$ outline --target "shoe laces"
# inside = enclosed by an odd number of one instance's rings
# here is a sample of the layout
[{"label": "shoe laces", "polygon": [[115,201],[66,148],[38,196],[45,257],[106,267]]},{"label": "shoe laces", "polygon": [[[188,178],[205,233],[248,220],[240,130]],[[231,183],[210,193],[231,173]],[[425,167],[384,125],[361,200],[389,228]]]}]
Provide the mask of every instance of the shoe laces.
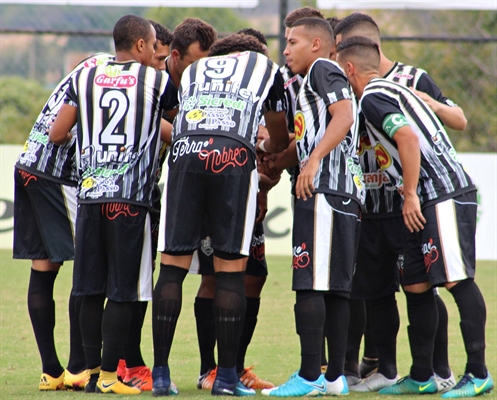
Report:
[{"label": "shoe laces", "polygon": [[465,374],[461,376],[459,376],[460,380],[453,388],[452,390],[460,389],[461,388],[467,384],[469,383],[473,383],[473,377],[469,374]]},{"label": "shoe laces", "polygon": [[250,367],[245,368],[242,372],[240,376],[240,380],[242,378],[256,378],[256,377],[255,373],[251,372],[252,369],[254,369],[254,366],[250,366]]}]

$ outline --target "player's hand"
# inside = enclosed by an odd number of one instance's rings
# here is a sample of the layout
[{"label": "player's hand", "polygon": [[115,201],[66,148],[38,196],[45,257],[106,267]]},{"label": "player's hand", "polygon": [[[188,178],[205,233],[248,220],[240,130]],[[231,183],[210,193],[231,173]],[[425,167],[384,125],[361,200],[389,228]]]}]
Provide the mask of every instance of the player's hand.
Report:
[{"label": "player's hand", "polygon": [[415,193],[410,195],[404,195],[404,200],[402,212],[405,224],[408,229],[411,233],[420,231],[424,229],[424,224],[426,224],[426,221],[422,213],[418,196]]},{"label": "player's hand", "polygon": [[258,172],[267,176],[271,180],[277,180],[281,177],[282,171],[277,167],[277,163],[278,155],[271,154],[267,153],[260,153],[264,155],[261,156],[261,162],[258,166]]},{"label": "player's hand", "polygon": [[411,88],[411,90],[427,104],[433,112],[437,113],[440,103],[427,94],[427,93]]},{"label": "player's hand", "polygon": [[315,176],[318,170],[319,166],[319,161],[312,158],[310,158],[300,172],[296,184],[296,195],[299,200],[301,198],[305,201],[312,196],[312,192],[315,189],[313,184]]},{"label": "player's hand", "polygon": [[281,174],[274,179],[272,179],[263,173],[259,172],[259,189],[262,190],[268,191],[274,187],[275,185],[279,183],[281,176]]},{"label": "player's hand", "polygon": [[265,190],[260,190],[258,193],[257,197],[258,213],[255,223],[257,224],[262,223],[265,217],[268,210],[267,207],[267,200],[268,192]]}]

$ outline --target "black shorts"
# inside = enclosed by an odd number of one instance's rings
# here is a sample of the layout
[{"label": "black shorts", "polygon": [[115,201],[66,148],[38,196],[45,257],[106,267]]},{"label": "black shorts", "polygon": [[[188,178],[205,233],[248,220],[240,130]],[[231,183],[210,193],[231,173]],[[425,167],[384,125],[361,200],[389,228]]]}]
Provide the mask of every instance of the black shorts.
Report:
[{"label": "black shorts", "polygon": [[354,272],[351,298],[370,300],[381,298],[394,293],[399,290],[399,270],[402,266],[407,230],[402,216],[386,218],[363,218],[362,221],[355,273]]},{"label": "black shorts", "polygon": [[13,258],[37,260],[46,259],[54,263],[61,263],[65,261],[74,259],[75,225],[77,204],[76,199],[76,187],[63,185],[16,168],[14,179],[15,184],[14,203],[14,235]]},{"label": "black shorts", "polygon": [[152,300],[152,248],[150,218],[148,208],[124,203],[103,203],[99,204],[84,204],[78,206],[76,245],[73,279],[73,294],[77,296],[101,294],[105,293],[107,298],[118,302],[141,301],[147,301]]},{"label": "black shorts", "polygon": [[[214,251],[244,256],[249,255],[256,214],[258,178],[254,153],[236,140],[223,137],[212,137],[206,140],[205,136],[192,136],[180,139],[188,142],[187,150],[177,153],[174,142],[169,158],[169,169],[162,201],[165,212],[161,213],[161,232],[159,232],[159,250],[171,255],[192,254],[200,246],[203,225],[207,231],[211,233],[211,241]],[[207,224],[203,223],[207,217]]]},{"label": "black shorts", "polygon": [[359,204],[348,198],[336,195],[318,193],[306,201],[299,199],[295,200],[293,231],[293,277],[292,290],[309,290],[330,291],[349,298],[352,284],[352,278],[359,238],[360,220],[360,209]]},{"label": "black shorts", "polygon": [[[263,223],[262,223],[255,226],[249,255],[245,274],[252,276],[267,276],[268,273],[265,255],[265,243]],[[215,274],[213,262],[213,251],[209,236],[201,240],[201,246],[196,253],[199,260],[193,261],[190,269],[190,273],[195,273],[203,275],[213,275]]]},{"label": "black shorts", "polygon": [[403,268],[401,272],[401,284],[408,285],[429,281],[434,286],[441,286],[446,283],[455,282],[469,278],[475,278],[475,242],[477,211],[477,193],[473,191],[424,208],[422,212],[427,222],[423,230],[416,233],[408,234]]}]

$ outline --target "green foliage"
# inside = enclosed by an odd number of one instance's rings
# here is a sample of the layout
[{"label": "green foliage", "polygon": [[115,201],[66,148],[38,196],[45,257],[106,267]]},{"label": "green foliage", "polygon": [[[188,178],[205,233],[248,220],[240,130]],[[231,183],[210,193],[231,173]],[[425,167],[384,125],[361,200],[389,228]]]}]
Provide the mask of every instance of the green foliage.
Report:
[{"label": "green foliage", "polygon": [[40,111],[51,92],[43,88],[37,81],[24,79],[16,76],[7,76],[5,77],[0,77],[0,144],[22,144],[26,139]]},{"label": "green foliage", "polygon": [[244,28],[248,27],[247,23],[232,9],[226,8],[198,8],[194,7],[186,8],[180,8],[163,7],[159,8],[151,8],[146,11],[144,17],[160,23],[172,31],[180,23],[187,17],[198,18],[203,20],[214,26],[218,33],[232,33]]}]

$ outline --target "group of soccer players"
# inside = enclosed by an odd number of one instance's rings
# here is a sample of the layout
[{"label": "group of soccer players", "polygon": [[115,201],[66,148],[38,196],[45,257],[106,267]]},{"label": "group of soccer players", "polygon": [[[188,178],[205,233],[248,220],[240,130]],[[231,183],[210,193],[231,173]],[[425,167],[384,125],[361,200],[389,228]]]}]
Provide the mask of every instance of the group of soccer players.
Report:
[{"label": "group of soccer players", "polygon": [[[268,58],[265,38],[250,28],[219,40],[213,27],[200,20],[188,18],[171,33],[158,24],[131,15],[121,18],[114,27],[115,56],[99,53],[81,62],[55,89],[39,116],[16,164],[14,257],[33,260],[27,304],[42,361],[40,390],[83,389],[87,392],[132,394],[151,389],[155,397],[179,393],[171,378],[169,355],[182,302],[182,282],[195,260],[203,277],[195,303],[201,361],[198,389],[210,389],[213,395],[252,396],[260,388],[263,395],[278,397],[341,395],[354,391],[388,394],[420,394],[442,392],[444,398],[472,397],[492,391],[494,383],[485,365],[485,302],[474,280],[475,266],[476,188],[460,163],[443,125],[462,130],[467,125],[462,110],[446,98],[424,70],[388,60],[381,51],[379,27],[368,15],[355,13],[341,20],[325,19],[319,11],[306,7],[292,11],[286,18],[286,65],[280,68]],[[244,367],[245,353],[256,325],[261,293],[267,273],[261,222],[266,211],[267,191],[277,183],[286,168],[293,178],[293,289],[296,293],[295,320],[301,346],[301,365],[288,381],[276,387]],[[61,263],[74,258],[73,287],[69,303],[71,352],[66,370],[60,365],[53,339],[54,318],[53,285]],[[460,312],[461,330],[468,359],[463,377],[457,383],[447,361],[447,312],[435,288],[444,285],[453,295]],[[400,322],[394,295],[401,283],[407,299],[412,366],[408,376],[398,379],[396,364],[396,337]],[[152,300],[154,364],[151,374],[140,353],[140,338],[147,302]],[[377,368],[361,380],[357,356],[366,321],[377,356]],[[162,199],[157,183],[167,152],[169,146],[168,168]],[[152,274],[156,250],[161,252],[159,276],[153,290]],[[213,353],[217,342],[217,363]]]}]

